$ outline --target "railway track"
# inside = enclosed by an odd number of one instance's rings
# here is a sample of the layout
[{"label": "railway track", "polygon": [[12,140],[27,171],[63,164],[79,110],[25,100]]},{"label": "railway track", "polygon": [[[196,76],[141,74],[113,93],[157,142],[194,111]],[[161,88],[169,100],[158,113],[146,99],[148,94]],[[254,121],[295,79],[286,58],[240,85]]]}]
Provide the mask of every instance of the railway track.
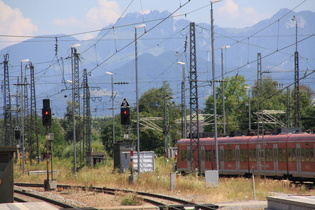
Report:
[{"label": "railway track", "polygon": [[[219,206],[211,204],[198,204],[177,198],[156,194],[144,192],[135,191],[120,189],[109,188],[103,187],[89,187],[87,188],[82,186],[62,185],[58,185],[57,188],[60,189],[80,189],[84,191],[89,191],[99,193],[103,193],[111,195],[115,195],[118,193],[132,193],[134,194],[141,199],[146,203],[153,205],[160,209],[171,209],[176,210],[190,208],[206,210],[208,209],[210,210],[219,208]],[[24,187],[30,187],[34,188],[38,187],[43,188],[43,184],[35,184],[19,183],[15,183],[15,186]]]},{"label": "railway track", "polygon": [[14,201],[22,203],[27,202],[43,202],[43,201],[50,204],[59,209],[62,208],[66,208],[75,209],[75,207],[49,198],[37,195],[32,193],[26,192],[23,190],[14,190]]}]

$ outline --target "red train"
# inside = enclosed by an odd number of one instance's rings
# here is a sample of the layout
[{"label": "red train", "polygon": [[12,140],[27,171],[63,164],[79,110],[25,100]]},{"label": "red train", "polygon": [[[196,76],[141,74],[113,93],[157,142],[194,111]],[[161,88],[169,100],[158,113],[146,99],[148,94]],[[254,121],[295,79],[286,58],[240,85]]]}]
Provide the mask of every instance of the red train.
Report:
[{"label": "red train", "polygon": [[[263,175],[267,177],[282,178],[300,181],[311,181],[315,183],[315,160],[314,156],[315,142],[315,134],[304,133],[298,134],[288,134],[252,136],[218,137],[219,165],[219,175],[235,175],[248,176],[253,173],[256,175]],[[215,150],[215,143],[214,138],[200,138],[199,145],[200,145],[199,154],[200,158],[199,163],[201,171],[216,169]],[[195,160],[191,168],[190,153],[190,139],[182,139],[178,141],[177,156],[177,171],[187,173],[193,168],[198,167]],[[197,160],[198,152],[194,152],[194,159]],[[193,145],[193,150],[196,150],[196,145]]]}]

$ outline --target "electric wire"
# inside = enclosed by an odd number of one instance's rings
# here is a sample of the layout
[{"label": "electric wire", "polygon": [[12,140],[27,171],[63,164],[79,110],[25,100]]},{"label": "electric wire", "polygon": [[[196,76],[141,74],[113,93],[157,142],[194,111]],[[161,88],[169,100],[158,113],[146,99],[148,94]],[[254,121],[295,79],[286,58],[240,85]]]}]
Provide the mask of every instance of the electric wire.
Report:
[{"label": "electric wire", "polygon": [[[109,59],[105,60],[100,64],[97,63],[97,65],[94,69],[106,62]],[[269,56],[273,54],[278,51],[281,51],[281,48],[280,50],[276,49],[278,50],[268,55]],[[49,66],[47,69],[48,69],[53,65],[51,62]],[[125,47],[127,47],[133,43],[134,41],[130,43]],[[282,48],[282,50],[288,47],[293,45],[294,44],[290,45],[284,48]],[[255,33],[254,34],[254,35],[258,33],[263,30],[261,30]],[[38,37],[37,35],[37,38],[48,38],[46,37]],[[96,43],[92,45],[92,46],[96,47]],[[250,36],[246,38],[248,39],[249,41]],[[144,34],[139,37],[140,39]],[[257,60],[250,62],[252,63],[256,61]],[[240,68],[236,68],[239,69],[243,67],[238,67]],[[263,58],[264,58],[268,56],[264,56]],[[42,72],[46,70],[42,70],[41,72]],[[306,39],[311,37],[309,36]],[[301,3],[301,4],[305,2],[305,1]],[[187,13],[184,15],[188,14],[190,13]],[[279,22],[279,18],[277,21]],[[100,40],[97,41],[97,42],[98,43]],[[267,28],[266,26],[264,29]],[[154,28],[149,29],[151,30]],[[300,42],[303,40],[298,41]],[[157,79],[156,77],[154,80]],[[182,5],[185,6],[185,5],[186,4]],[[182,7],[181,5],[180,9]],[[161,23],[160,21],[159,25]],[[134,24],[133,24],[131,25],[136,25]],[[315,34],[311,35],[312,36]],[[120,51],[122,50],[121,48]],[[234,70],[230,71],[231,72]],[[256,35],[255,37],[257,37]],[[54,36],[53,38],[55,38]],[[186,3],[187,5],[187,2]]]}]

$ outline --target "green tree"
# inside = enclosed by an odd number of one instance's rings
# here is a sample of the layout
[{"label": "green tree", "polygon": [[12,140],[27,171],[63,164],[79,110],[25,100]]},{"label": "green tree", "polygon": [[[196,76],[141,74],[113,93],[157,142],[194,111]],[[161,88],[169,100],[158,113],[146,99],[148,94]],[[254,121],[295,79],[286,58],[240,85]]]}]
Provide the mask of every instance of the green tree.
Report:
[{"label": "green tree", "polygon": [[[114,149],[113,144],[113,126],[112,119],[110,118],[106,118],[104,127],[102,128],[101,137],[102,142],[105,147],[106,153],[110,156],[114,155],[113,154]],[[119,115],[116,115],[115,118],[114,122],[115,126],[115,142],[123,140],[123,128],[121,124],[120,125],[120,120]]]},{"label": "green tree", "polygon": [[[173,93],[168,83],[164,82],[161,88],[153,88],[144,93],[139,100],[139,111],[140,119],[143,119],[151,117],[156,117],[160,119],[153,122],[164,131],[167,130],[164,128],[165,120],[165,108],[167,105],[169,116],[168,115],[169,122],[169,133],[171,145],[172,147],[172,139],[179,139],[179,124],[176,124],[176,120],[180,118],[180,107],[171,101]],[[163,132],[158,131],[149,129],[146,127],[140,127],[140,143],[141,141],[140,149],[146,151],[153,150],[156,154],[161,155],[164,153],[164,143]],[[133,119],[136,119],[136,112],[134,109],[132,116]],[[133,124],[133,130],[136,130],[135,124]]]},{"label": "green tree", "polygon": [[308,131],[313,130],[314,132],[315,126],[315,122],[314,118],[315,114],[315,107],[312,101],[311,96],[311,91],[307,90],[302,90],[302,92],[300,88],[300,113],[301,117],[300,124],[303,130],[307,130]]},{"label": "green tree", "polygon": [[[246,88],[247,84],[245,83],[245,79],[242,75],[237,75],[230,78],[226,77],[223,83],[222,81],[216,91],[217,113],[218,133],[223,133],[223,99],[222,101],[223,93],[223,86],[224,84],[225,107],[226,127],[227,133],[241,128],[242,124],[241,122],[243,118],[245,110],[246,100],[247,102]],[[210,95],[206,101],[206,106],[203,112],[205,114],[214,114],[213,105],[213,95]],[[205,126],[205,131],[208,132],[214,131],[213,122],[209,125]],[[213,117],[210,118],[213,119]]]},{"label": "green tree", "polygon": [[[276,81],[272,80],[270,76],[269,76],[262,78],[262,83],[261,88],[258,81],[256,81],[254,86],[252,89],[252,97],[251,101],[252,113],[253,118],[257,123],[257,115],[253,114],[259,110],[268,110],[287,111],[287,92],[283,90],[279,90],[279,83]],[[283,123],[287,123],[286,115],[284,114],[275,114],[272,116],[279,121]],[[275,124],[265,123],[264,126],[267,129],[274,129],[279,127],[279,125]],[[253,124],[252,128],[257,129],[257,124]]]}]

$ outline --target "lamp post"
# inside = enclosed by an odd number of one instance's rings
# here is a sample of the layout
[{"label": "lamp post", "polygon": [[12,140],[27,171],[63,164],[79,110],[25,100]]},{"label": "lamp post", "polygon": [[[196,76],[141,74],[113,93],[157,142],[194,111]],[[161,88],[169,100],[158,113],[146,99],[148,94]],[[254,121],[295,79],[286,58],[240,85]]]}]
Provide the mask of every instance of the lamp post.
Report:
[{"label": "lamp post", "polygon": [[224,74],[224,62],[223,49],[231,48],[230,47],[228,44],[227,46],[221,47],[221,62],[222,78],[222,101],[223,117],[223,136],[227,135],[226,134],[226,122],[225,105],[225,91]]},{"label": "lamp post", "polygon": [[138,80],[138,60],[137,43],[137,29],[145,27],[145,24],[140,24],[142,25],[135,26],[135,66],[136,84],[136,113],[137,135],[137,153],[138,171],[138,179],[140,179],[140,137],[139,120],[139,97]]},{"label": "lamp post", "polygon": [[216,101],[216,94],[215,75],[215,67],[214,44],[214,28],[213,9],[213,4],[219,2],[223,0],[212,0],[214,1],[210,1],[211,7],[211,44],[212,62],[212,77],[213,95],[213,99],[214,107],[213,105],[214,113],[214,140],[215,142],[216,168],[219,173],[219,161],[218,150],[217,131],[217,120]]},{"label": "lamp post", "polygon": [[111,75],[111,93],[112,91],[111,95],[112,107],[111,106],[112,112],[112,130],[113,146],[115,143],[115,131],[114,116],[114,91],[113,84],[114,86],[113,79],[113,73],[111,72],[106,72],[106,74]]},{"label": "lamp post", "polygon": [[179,60],[178,64],[182,65],[182,74],[181,91],[181,97],[182,115],[182,138],[187,138],[187,128],[186,105],[185,88],[185,63],[180,61]]},{"label": "lamp post", "polygon": [[27,85],[23,83],[24,74],[23,73],[23,62],[29,62],[29,59],[25,59],[20,61],[21,63],[21,78],[20,83],[21,87],[20,91],[21,100],[20,98],[21,103],[21,107],[20,111],[21,115],[21,131],[20,136],[22,143],[22,171],[24,175],[25,157],[25,122],[24,123],[25,119],[24,95],[24,85]]}]

